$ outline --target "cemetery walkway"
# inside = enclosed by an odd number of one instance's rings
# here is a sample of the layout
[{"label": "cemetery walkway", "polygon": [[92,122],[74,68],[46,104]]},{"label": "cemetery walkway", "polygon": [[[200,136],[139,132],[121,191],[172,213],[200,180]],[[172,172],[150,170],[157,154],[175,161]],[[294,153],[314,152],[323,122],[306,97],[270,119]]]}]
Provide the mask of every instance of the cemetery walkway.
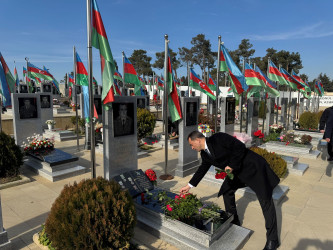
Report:
[{"label": "cemetery walkway", "polygon": [[[319,156],[316,160],[299,158],[300,162],[309,164],[309,168],[303,176],[289,175],[282,180],[280,184],[288,186],[290,190],[277,207],[277,214],[279,222],[281,245],[280,249],[293,249],[297,250],[310,249],[333,249],[333,163],[330,164]],[[2,213],[4,226],[8,233],[8,237],[12,241],[13,249],[39,249],[33,242],[32,238],[35,233],[41,230],[41,226],[45,221],[53,203],[65,185],[91,177],[90,170],[90,152],[82,149],[84,141],[80,139],[81,151],[77,152],[76,147],[76,141],[57,142],[56,147],[66,152],[80,156],[79,165],[86,167],[89,172],[78,176],[59,181],[53,183],[33,173],[24,166],[21,172],[30,178],[32,182],[1,190]],[[247,250],[262,249],[265,243],[265,232],[264,221],[258,201],[246,196],[236,196],[238,209],[242,226],[251,229],[253,233],[243,248]],[[145,170],[150,168],[156,171],[158,176],[164,173],[164,150],[158,150],[138,160],[139,168]],[[147,232],[137,228],[135,232],[135,242],[150,249],[177,249],[176,247],[154,237]],[[200,182],[198,187],[190,190],[204,201],[214,201],[224,209],[223,199],[217,197],[218,186],[210,186]],[[176,192],[189,181],[190,177],[182,178],[176,177],[172,180],[166,181],[158,180],[158,186]],[[169,166],[168,173],[173,174],[178,160],[178,151],[169,150]],[[103,158],[101,154],[96,153],[97,175],[103,177]]]}]

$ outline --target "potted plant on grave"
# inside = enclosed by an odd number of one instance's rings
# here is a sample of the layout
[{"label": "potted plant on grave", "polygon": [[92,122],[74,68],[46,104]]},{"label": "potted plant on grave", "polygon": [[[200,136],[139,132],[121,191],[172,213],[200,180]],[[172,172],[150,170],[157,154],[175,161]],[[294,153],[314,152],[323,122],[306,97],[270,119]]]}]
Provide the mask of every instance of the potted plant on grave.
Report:
[{"label": "potted plant on grave", "polygon": [[95,135],[96,141],[103,141],[103,133],[102,135],[103,129],[103,124],[98,122],[96,122],[95,127]]},{"label": "potted plant on grave", "polygon": [[71,102],[70,106],[72,109],[72,111],[76,111],[76,110],[79,106],[79,104],[75,105],[75,103]]},{"label": "potted plant on grave", "polygon": [[48,128],[51,132],[52,130],[54,127],[54,125],[57,123],[53,120],[48,120],[45,122],[48,126]]}]

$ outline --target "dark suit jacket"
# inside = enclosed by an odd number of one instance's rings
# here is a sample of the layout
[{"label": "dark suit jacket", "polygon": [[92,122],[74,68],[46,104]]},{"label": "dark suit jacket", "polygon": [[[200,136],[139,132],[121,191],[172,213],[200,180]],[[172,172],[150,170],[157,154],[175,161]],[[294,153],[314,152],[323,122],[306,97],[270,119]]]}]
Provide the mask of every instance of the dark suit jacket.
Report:
[{"label": "dark suit jacket", "polygon": [[247,185],[255,192],[259,199],[271,199],[273,190],[278,184],[280,180],[270,167],[266,160],[261,156],[246,148],[244,144],[237,139],[225,133],[217,133],[212,136],[205,139],[211,155],[210,157],[203,149],[201,152],[202,163],[192,178],[189,183],[194,186],[197,186],[209,169],[211,165],[223,169],[227,166],[231,167],[233,169],[234,179],[232,180],[227,177],[223,183],[219,192],[218,197],[231,189],[236,190]]},{"label": "dark suit jacket", "polygon": [[[324,130],[326,126],[326,121],[327,123],[330,112],[333,110],[333,107],[328,107],[330,108],[326,108],[322,114],[321,118],[320,119],[319,126],[319,130]],[[324,133],[323,137],[324,139],[326,138],[326,134]]]},{"label": "dark suit jacket", "polygon": [[[327,117],[325,130],[323,139],[330,138],[332,144],[333,134],[333,109],[329,108],[324,111],[326,112]],[[327,110],[329,111],[327,113],[326,111]]]}]

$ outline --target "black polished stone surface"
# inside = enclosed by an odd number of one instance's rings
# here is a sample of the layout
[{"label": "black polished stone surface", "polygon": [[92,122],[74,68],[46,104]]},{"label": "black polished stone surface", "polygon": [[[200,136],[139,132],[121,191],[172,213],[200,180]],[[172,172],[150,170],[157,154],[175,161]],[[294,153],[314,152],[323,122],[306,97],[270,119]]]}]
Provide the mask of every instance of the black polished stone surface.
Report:
[{"label": "black polished stone surface", "polygon": [[78,157],[74,156],[59,149],[52,149],[54,150],[50,150],[42,152],[36,153],[28,153],[29,155],[41,161],[42,161],[46,162],[50,164],[50,166],[54,166],[62,164],[71,162],[78,161]]}]

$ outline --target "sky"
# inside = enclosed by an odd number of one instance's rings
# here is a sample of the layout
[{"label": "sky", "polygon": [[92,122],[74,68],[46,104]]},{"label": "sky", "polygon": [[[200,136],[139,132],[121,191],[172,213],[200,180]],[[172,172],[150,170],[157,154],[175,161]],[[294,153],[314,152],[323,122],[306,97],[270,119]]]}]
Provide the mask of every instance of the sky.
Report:
[{"label": "sky", "polygon": [[[227,49],[236,50],[242,39],[249,39],[255,50],[254,57],[265,56],[267,48],[300,53],[303,66],[300,72],[308,75],[311,81],[322,72],[333,78],[333,21],[332,17],[333,1],[325,0],[312,1],[306,0],[282,0],[278,1],[256,0],[177,0],[140,0],[97,0],[113,56],[122,74],[122,50],[129,58],[134,50],[141,49],[146,50],[148,56],[152,57],[152,65],[155,60],[155,53],[164,51],[164,35],[168,34],[170,42],[169,47],[177,52],[180,47],[190,48],[192,38],[202,33],[210,40],[213,52],[218,50],[218,37],[220,34]],[[15,64],[22,79],[22,69],[26,64],[25,57],[34,65],[41,68],[45,65],[58,81],[62,80],[66,73],[73,71],[73,45],[87,68],[87,35],[86,0],[0,0],[0,51],[13,74]],[[101,85],[101,77],[99,51],[93,48],[93,74]],[[177,72],[179,76],[186,75],[186,67],[182,67]],[[161,69],[152,69],[158,74],[162,73]],[[201,73],[197,67],[197,73]]]}]

